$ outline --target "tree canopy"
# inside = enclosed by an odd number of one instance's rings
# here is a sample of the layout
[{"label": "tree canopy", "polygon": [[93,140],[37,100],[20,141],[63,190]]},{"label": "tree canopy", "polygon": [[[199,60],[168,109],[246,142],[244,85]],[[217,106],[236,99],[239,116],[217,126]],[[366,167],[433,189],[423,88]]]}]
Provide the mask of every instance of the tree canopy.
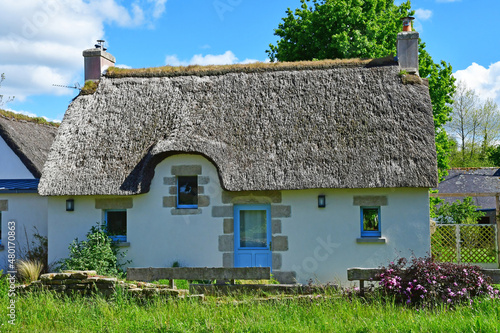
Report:
[{"label": "tree canopy", "polygon": [[[322,59],[351,58],[373,58],[382,57],[396,53],[397,34],[402,28],[401,18],[414,14],[409,0],[402,3],[398,6],[394,4],[394,0],[301,0],[301,6],[293,11],[289,8],[275,32],[279,39],[275,45],[270,44],[270,49],[266,51],[271,61],[292,61]],[[439,174],[441,180],[449,166],[449,157],[451,145],[443,125],[450,120],[452,98],[455,88],[451,65],[443,61],[435,63],[425,49],[425,43],[419,43],[419,73],[422,78],[428,78],[430,95],[433,108]]]}]

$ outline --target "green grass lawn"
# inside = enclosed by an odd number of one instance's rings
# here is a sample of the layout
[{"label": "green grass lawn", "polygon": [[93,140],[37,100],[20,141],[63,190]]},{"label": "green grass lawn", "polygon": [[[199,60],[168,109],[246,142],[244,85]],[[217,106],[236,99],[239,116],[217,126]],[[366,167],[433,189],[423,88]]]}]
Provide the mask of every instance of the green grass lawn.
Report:
[{"label": "green grass lawn", "polygon": [[453,310],[442,308],[432,310],[418,311],[378,300],[366,301],[356,297],[352,302],[335,295],[328,295],[328,298],[257,301],[251,296],[242,296],[235,298],[207,298],[205,302],[190,300],[171,300],[157,299],[144,303],[118,296],[108,301],[100,297],[64,299],[56,297],[49,293],[23,295],[16,298],[16,325],[7,324],[7,308],[9,299],[5,297],[0,299],[1,332],[214,332],[410,332],[498,332],[500,328],[500,300],[485,300],[471,307],[459,307]]}]

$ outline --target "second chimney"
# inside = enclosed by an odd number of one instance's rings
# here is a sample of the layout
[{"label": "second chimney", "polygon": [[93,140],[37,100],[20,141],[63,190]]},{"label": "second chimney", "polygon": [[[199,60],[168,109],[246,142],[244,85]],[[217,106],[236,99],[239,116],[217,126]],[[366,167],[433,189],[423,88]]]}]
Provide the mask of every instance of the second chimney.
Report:
[{"label": "second chimney", "polygon": [[418,71],[419,67],[418,62],[418,45],[419,33],[415,31],[412,31],[411,22],[414,18],[412,17],[403,17],[403,31],[397,34],[397,56],[399,65],[401,69],[409,73],[418,75]]},{"label": "second chimney", "polygon": [[115,57],[108,53],[104,47],[104,40],[98,40],[98,42],[93,49],[88,49],[83,51],[84,63],[84,73],[85,81],[90,80],[100,80],[101,74],[109,67],[113,66],[116,62]]}]

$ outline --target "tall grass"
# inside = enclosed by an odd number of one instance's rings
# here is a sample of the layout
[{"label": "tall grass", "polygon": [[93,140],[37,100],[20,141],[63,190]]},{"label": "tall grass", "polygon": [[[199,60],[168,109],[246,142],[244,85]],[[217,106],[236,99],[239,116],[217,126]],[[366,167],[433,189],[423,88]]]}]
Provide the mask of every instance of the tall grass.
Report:
[{"label": "tall grass", "polygon": [[38,280],[39,277],[43,269],[43,264],[36,260],[27,260],[19,259],[16,264],[17,270],[24,282],[30,283],[34,281]]},{"label": "tall grass", "polygon": [[0,317],[5,324],[0,328],[1,332],[319,332],[323,331],[336,332],[495,332],[499,331],[500,315],[500,301],[485,300],[472,307],[459,306],[452,311],[444,307],[432,310],[420,311],[403,307],[377,298],[367,301],[356,297],[351,301],[336,295],[314,299],[288,299],[257,301],[251,297],[225,298],[209,298],[204,302],[193,300],[167,300],[158,298],[145,302],[130,299],[119,292],[112,300],[106,300],[99,297],[87,298],[59,298],[48,292],[17,297],[16,306],[16,325],[12,326],[6,323],[8,298],[3,297],[0,302]]}]

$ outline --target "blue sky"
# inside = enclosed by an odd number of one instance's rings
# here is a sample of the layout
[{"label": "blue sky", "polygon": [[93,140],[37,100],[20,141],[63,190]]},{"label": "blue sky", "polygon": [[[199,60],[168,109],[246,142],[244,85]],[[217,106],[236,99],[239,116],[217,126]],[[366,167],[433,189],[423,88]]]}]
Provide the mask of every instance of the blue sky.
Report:
[{"label": "blue sky", "polygon": [[[54,87],[53,84],[66,85],[83,84],[83,49],[92,48],[97,39],[105,39],[109,52],[115,56],[119,65],[137,68],[167,65],[208,64],[221,64],[267,60],[265,49],[277,40],[273,33],[288,7],[295,8],[301,4],[299,0],[109,0],[0,0],[0,73],[6,74],[0,93],[17,98],[3,108],[32,115],[43,116],[51,120],[61,120],[70,101],[78,92],[74,89]],[[435,61],[445,60],[453,66],[455,76],[477,91],[482,98],[494,98],[500,105],[500,41],[497,24],[500,0],[412,0],[412,7],[416,12],[415,27]]]}]

